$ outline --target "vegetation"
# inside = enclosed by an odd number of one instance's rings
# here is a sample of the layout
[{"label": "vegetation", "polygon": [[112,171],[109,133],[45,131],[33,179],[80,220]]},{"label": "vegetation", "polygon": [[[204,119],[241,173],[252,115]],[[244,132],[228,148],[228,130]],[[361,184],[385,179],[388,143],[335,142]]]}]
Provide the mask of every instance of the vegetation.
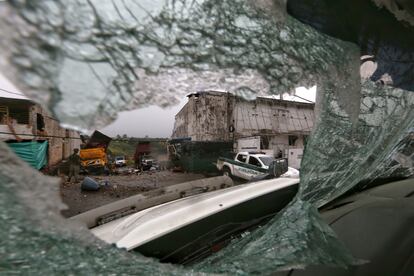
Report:
[{"label": "vegetation", "polygon": [[157,154],[165,153],[166,149],[165,138],[142,138],[126,137],[126,135],[121,136],[119,134],[115,139],[111,141],[108,150],[108,154],[114,157],[117,156],[125,156],[129,160],[133,159],[135,152],[137,144],[141,141],[151,141],[152,145],[152,150],[154,153],[154,155],[159,155]]},{"label": "vegetation", "polygon": [[134,155],[136,147],[136,143],[133,142],[128,140],[112,140],[110,144],[108,150],[108,154],[112,155],[113,157],[118,156],[124,156],[128,159],[132,159]]}]

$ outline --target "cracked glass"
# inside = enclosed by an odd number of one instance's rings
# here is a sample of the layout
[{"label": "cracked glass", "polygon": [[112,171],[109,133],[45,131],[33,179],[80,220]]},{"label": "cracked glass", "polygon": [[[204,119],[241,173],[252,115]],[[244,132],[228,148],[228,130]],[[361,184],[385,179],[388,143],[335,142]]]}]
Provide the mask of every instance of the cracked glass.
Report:
[{"label": "cracked glass", "polygon": [[39,175],[16,159],[1,142],[0,233],[8,239],[2,239],[0,249],[0,271],[10,274],[17,271],[28,274],[48,273],[119,274],[149,273],[154,274],[175,274],[214,273],[237,274],[266,273],[317,264],[345,267],[365,262],[353,257],[321,218],[317,209],[343,194],[363,180],[400,174],[412,175],[413,152],[410,142],[414,124],[414,94],[407,90],[360,79],[360,52],[358,46],[326,35],[298,21],[286,13],[283,1],[201,0],[159,0],[155,1],[119,0],[32,1],[16,0],[2,3],[0,25],[5,38],[0,44],[1,51],[0,69],[33,99],[44,104],[65,125],[83,129],[101,126],[114,119],[118,111],[156,104],[164,107],[178,102],[188,88],[206,88],[217,84],[247,99],[253,99],[259,95],[293,91],[295,87],[318,85],[317,126],[307,143],[302,165],[300,189],[294,200],[265,226],[234,241],[221,251],[190,267],[173,266],[114,248],[94,239],[83,226],[70,224],[58,215],[61,204],[58,199],[57,180]]}]

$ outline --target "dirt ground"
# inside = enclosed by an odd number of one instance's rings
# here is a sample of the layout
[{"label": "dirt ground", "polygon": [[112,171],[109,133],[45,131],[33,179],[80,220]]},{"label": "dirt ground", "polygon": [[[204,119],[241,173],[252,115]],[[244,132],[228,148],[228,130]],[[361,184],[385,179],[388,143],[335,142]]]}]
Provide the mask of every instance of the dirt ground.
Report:
[{"label": "dirt ground", "polygon": [[61,187],[61,195],[63,202],[70,208],[61,212],[66,217],[70,217],[100,206],[153,189],[204,178],[206,177],[202,174],[184,173],[179,173],[167,171],[159,171],[157,172],[145,172],[139,175],[134,174],[128,175],[98,176],[90,176],[98,182],[103,182],[107,181],[110,185],[106,186],[102,186],[98,191],[81,191],[81,182],[75,183],[62,182]]}]

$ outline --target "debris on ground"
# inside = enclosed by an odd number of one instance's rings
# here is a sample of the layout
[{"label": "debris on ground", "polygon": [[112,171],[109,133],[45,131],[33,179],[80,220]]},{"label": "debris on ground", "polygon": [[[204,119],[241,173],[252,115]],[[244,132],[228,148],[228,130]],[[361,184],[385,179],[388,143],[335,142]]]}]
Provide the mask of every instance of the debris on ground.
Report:
[{"label": "debris on ground", "polygon": [[81,184],[81,189],[85,191],[98,191],[100,188],[100,184],[93,179],[89,177],[85,177]]},{"label": "debris on ground", "polygon": [[168,171],[156,171],[154,172],[146,171],[129,174],[124,174],[105,176],[93,176],[93,180],[97,182],[100,186],[99,191],[87,191],[80,188],[81,183],[71,183],[62,181],[61,186],[61,193],[62,201],[69,207],[61,213],[66,217],[70,217],[84,212],[113,202],[122,199],[138,194],[160,188],[170,186],[176,184],[205,178],[204,174],[180,173],[176,173]]}]

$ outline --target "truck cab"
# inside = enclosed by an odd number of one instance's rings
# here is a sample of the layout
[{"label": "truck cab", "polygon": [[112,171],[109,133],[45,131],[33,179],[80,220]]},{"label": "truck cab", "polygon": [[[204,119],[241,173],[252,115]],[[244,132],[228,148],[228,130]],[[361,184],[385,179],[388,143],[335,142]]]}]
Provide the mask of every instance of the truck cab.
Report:
[{"label": "truck cab", "polygon": [[[223,158],[219,158],[217,164],[217,168],[225,174],[231,176],[233,176],[247,180],[252,180],[252,179],[269,173],[269,167],[276,159],[272,156],[266,154],[262,152],[240,152],[235,156],[234,160]],[[287,172],[280,177],[291,177],[295,178],[299,177],[299,172],[295,169],[289,167]]]},{"label": "truck cab", "polygon": [[274,158],[270,156],[260,152],[259,153],[253,152],[239,152],[236,156],[235,160],[240,162],[243,163],[258,167],[259,168],[268,169],[270,164],[274,159]]}]

